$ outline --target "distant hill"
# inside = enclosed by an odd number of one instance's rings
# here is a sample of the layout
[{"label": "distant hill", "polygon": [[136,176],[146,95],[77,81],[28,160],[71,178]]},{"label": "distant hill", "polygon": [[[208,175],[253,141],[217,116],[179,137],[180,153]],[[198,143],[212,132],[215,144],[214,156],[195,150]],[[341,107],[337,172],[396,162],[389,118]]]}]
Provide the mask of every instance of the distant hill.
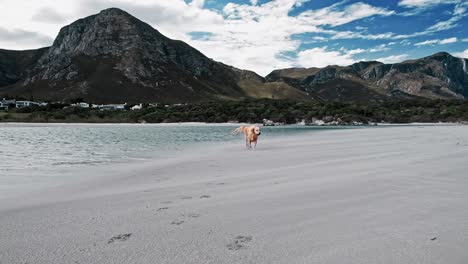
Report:
[{"label": "distant hill", "polygon": [[347,67],[333,66],[322,68],[296,68],[276,70],[264,78],[251,71],[238,69],[210,59],[184,42],[167,38],[146,23],[117,8],[109,8],[99,13],[76,21],[61,29],[52,46],[36,50],[18,51],[0,50],[0,96],[12,96],[50,101],[68,101],[79,98],[95,103],[124,103],[157,102],[172,103],[195,102],[252,98],[290,99],[332,101],[359,101],[363,102],[413,98],[456,99],[468,99],[468,83],[467,60],[453,57],[447,53],[438,53],[425,58],[393,64],[385,64],[373,61],[356,63]]},{"label": "distant hill", "polygon": [[275,70],[266,77],[267,81],[284,82],[305,92],[314,98],[327,101],[376,101],[391,98],[401,99],[422,97],[432,99],[468,99],[468,81],[467,60],[462,58],[456,58],[445,52],[441,52],[421,59],[411,60],[393,64],[385,64],[375,61],[369,61],[359,62],[346,67],[338,66],[328,66],[324,68],[295,68]]}]

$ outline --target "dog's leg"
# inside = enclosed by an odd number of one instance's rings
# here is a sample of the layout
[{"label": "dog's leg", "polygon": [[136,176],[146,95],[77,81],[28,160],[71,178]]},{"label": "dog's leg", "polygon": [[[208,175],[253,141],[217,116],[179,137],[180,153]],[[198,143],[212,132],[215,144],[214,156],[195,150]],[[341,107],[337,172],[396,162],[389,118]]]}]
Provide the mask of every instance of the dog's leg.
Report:
[{"label": "dog's leg", "polygon": [[256,150],[257,141],[254,141],[254,145],[253,149]]},{"label": "dog's leg", "polygon": [[250,141],[247,136],[245,140],[246,140],[246,148],[249,149],[250,149]]}]

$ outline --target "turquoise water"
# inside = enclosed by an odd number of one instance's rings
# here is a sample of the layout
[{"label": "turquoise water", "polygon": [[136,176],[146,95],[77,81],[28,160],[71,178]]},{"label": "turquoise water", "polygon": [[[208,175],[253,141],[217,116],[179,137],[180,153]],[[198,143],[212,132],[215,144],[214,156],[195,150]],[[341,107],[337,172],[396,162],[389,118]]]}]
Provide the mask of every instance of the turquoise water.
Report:
[{"label": "turquoise water", "polygon": [[[145,125],[115,124],[109,125],[73,124],[69,125],[53,124],[30,125],[24,124],[5,124],[0,126],[0,191],[10,191],[33,185],[37,187],[55,182],[63,182],[63,178],[71,175],[80,170],[112,164],[139,160],[160,159],[175,156],[185,149],[218,142],[227,142],[235,140],[242,142],[242,136],[230,133],[236,126],[224,125]],[[326,129],[338,129],[335,127],[282,126],[284,127],[262,127],[262,137],[276,137]]]}]

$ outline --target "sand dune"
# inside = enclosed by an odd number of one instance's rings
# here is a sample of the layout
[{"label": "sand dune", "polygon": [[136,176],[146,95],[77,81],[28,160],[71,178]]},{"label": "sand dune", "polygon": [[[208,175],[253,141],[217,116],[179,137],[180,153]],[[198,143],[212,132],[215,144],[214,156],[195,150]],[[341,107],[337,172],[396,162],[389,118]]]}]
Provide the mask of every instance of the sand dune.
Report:
[{"label": "sand dune", "polygon": [[227,144],[188,152],[182,157],[140,165],[116,166],[111,174],[14,199],[0,201],[0,263],[268,263],[468,263],[468,126],[411,126],[323,131],[271,140],[263,134],[256,151],[245,152],[241,138],[238,144]]}]

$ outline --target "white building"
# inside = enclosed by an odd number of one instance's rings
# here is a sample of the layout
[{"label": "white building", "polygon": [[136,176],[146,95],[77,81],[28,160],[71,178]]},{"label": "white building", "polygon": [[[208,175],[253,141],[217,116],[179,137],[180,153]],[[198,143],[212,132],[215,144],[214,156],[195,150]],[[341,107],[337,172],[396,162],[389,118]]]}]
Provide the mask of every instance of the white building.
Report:
[{"label": "white building", "polygon": [[93,108],[96,108],[100,110],[125,110],[126,103],[124,104],[116,104],[98,105],[92,105]]},{"label": "white building", "polygon": [[23,107],[40,106],[47,106],[48,104],[49,103],[41,102],[25,101],[16,101],[16,107],[19,108]]},{"label": "white building", "polygon": [[34,105],[39,106],[39,104],[35,102],[31,101],[16,101],[16,107],[19,108],[26,107],[30,107]]},{"label": "white building", "polygon": [[14,100],[8,100],[4,98],[1,100],[0,101],[0,109],[1,111],[3,109],[8,110],[9,106],[11,105],[15,105],[16,101]]},{"label": "white building", "polygon": [[143,104],[138,104],[140,105],[136,105],[131,108],[131,110],[141,110],[143,106],[141,105]]},{"label": "white building", "polygon": [[85,108],[89,108],[90,106],[90,104],[83,102],[79,102],[81,103],[76,103],[71,105],[71,106]]}]

